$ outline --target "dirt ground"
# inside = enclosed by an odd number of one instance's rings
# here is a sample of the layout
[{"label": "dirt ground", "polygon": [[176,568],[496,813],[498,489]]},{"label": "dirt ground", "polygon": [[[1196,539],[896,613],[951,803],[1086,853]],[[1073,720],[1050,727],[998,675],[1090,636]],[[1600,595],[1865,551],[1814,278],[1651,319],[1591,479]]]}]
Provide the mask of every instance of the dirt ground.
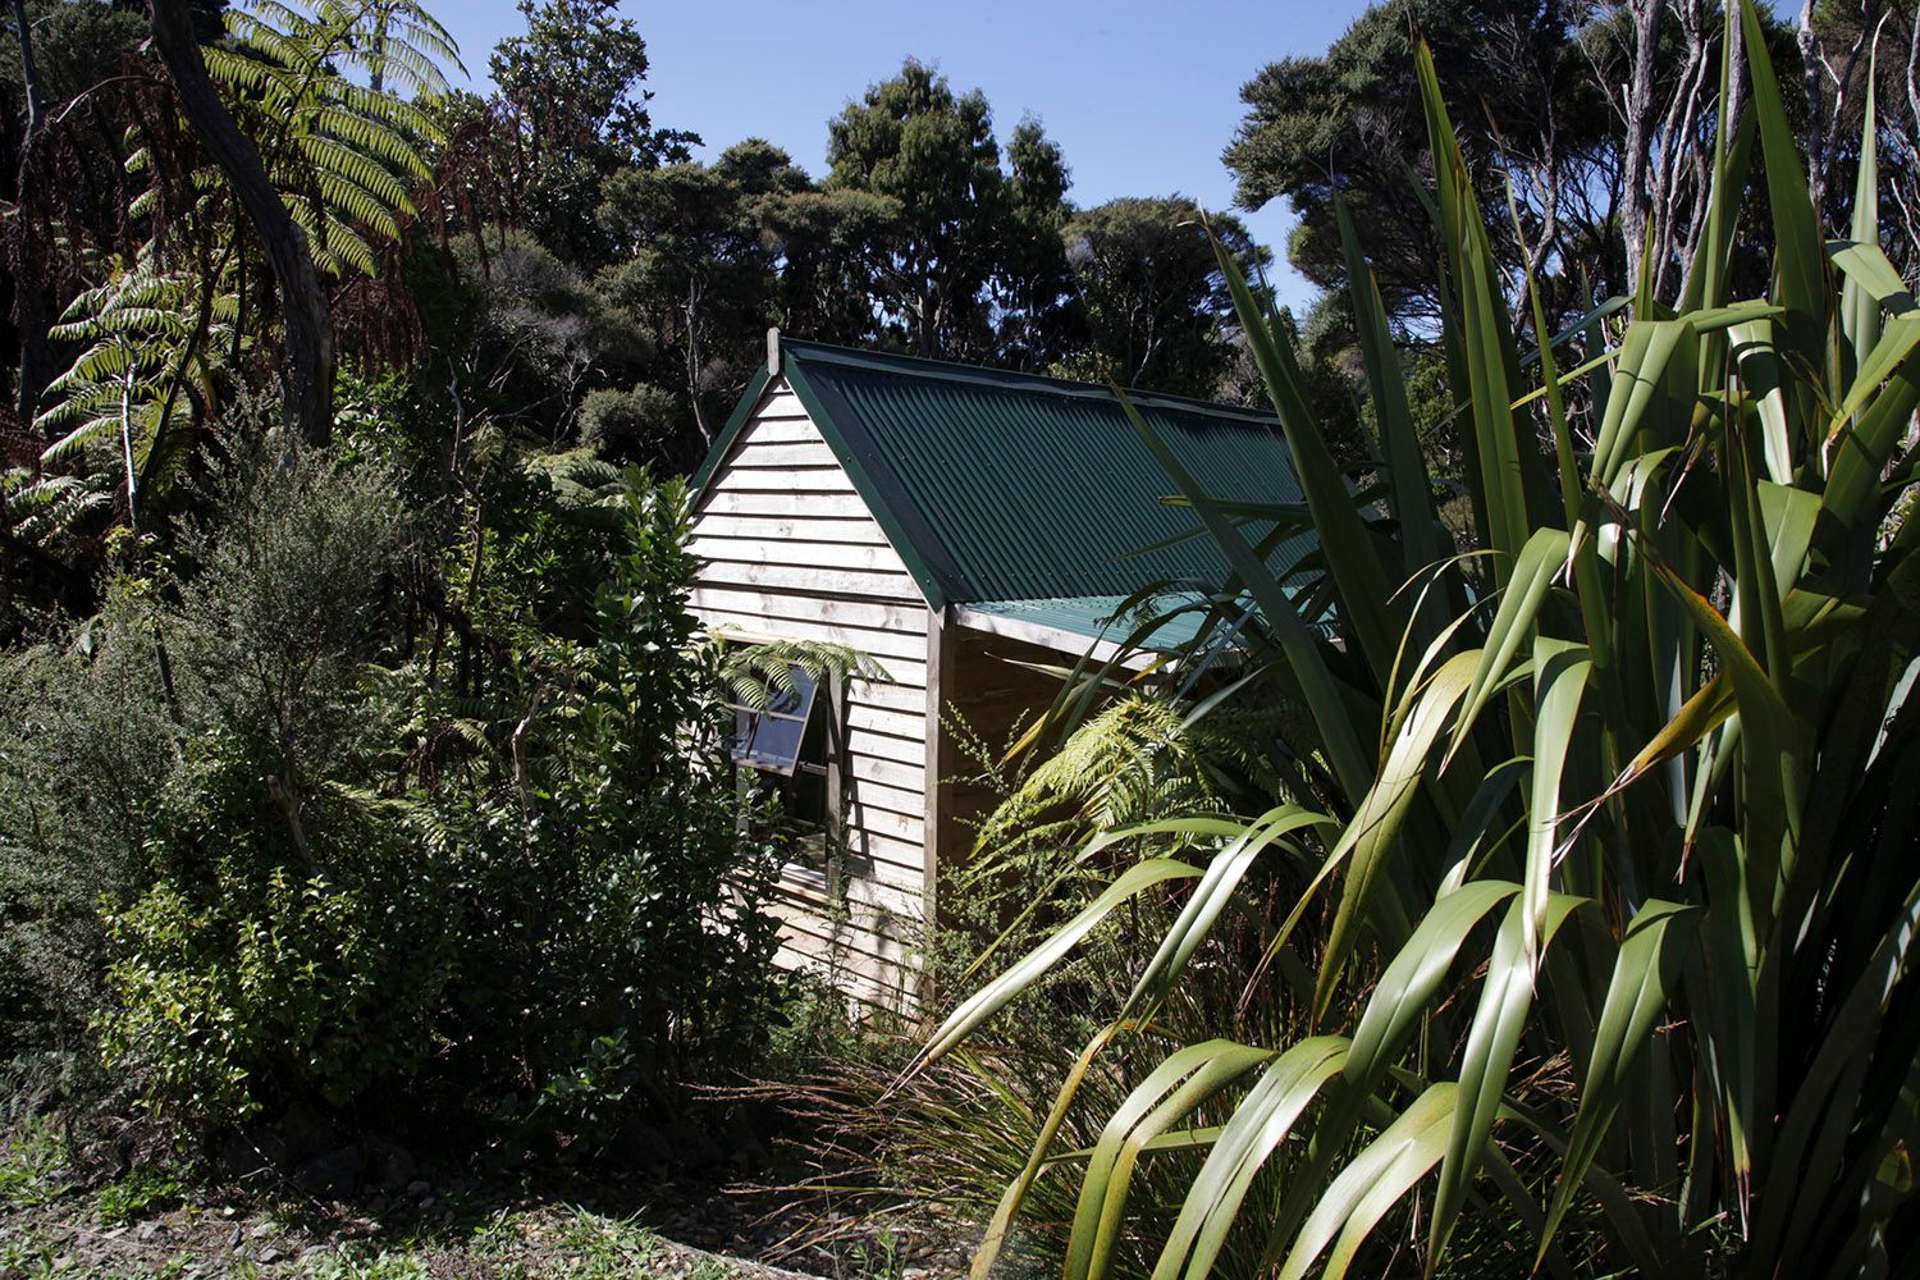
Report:
[{"label": "dirt ground", "polygon": [[639,1175],[522,1174],[510,1186],[421,1169],[399,1186],[394,1179],[341,1196],[315,1195],[285,1176],[262,1173],[216,1185],[182,1183],[167,1175],[136,1171],[108,1180],[63,1168],[51,1137],[17,1133],[0,1146],[0,1280],[83,1277],[310,1277],[314,1280],[424,1280],[428,1277],[569,1278],[576,1280],[854,1280],[947,1280],[964,1273],[968,1254],[942,1232],[841,1217],[814,1207],[803,1213],[769,1214],[766,1197],[732,1194],[724,1187],[679,1185]]}]

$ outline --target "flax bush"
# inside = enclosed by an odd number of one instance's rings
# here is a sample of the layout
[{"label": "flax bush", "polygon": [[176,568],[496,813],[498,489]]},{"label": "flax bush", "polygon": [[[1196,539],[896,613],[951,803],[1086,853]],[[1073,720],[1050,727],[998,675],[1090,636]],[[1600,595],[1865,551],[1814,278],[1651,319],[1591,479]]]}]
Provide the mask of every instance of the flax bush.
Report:
[{"label": "flax bush", "polygon": [[[1912,665],[1920,648],[1920,525],[1911,519],[1920,334],[1912,297],[1880,246],[1870,104],[1850,225],[1825,230],[1811,204],[1757,15],[1742,2],[1746,66],[1723,65],[1720,89],[1748,73],[1752,110],[1702,143],[1714,184],[1707,227],[1679,298],[1606,300],[1555,342],[1533,280],[1502,275],[1425,48],[1415,58],[1435,172],[1434,217],[1450,390],[1466,451],[1473,547],[1442,526],[1364,246],[1345,228],[1350,291],[1379,427],[1379,509],[1353,501],[1294,365],[1225,254],[1220,259],[1288,441],[1322,547],[1314,582],[1277,583],[1248,541],[1284,512],[1215,508],[1137,417],[1134,424],[1237,575],[1220,612],[1255,611],[1247,630],[1312,719],[1280,755],[1304,764],[1310,783],[1256,815],[1207,813],[1104,832],[1075,859],[1129,849],[1117,875],[1047,941],[962,999],[908,1070],[909,1082],[941,1071],[1109,919],[1156,900],[1170,917],[1056,1090],[986,1232],[974,1269],[983,1278],[1023,1224],[1061,1223],[1065,1276],[1432,1272],[1836,1277],[1897,1272],[1920,1248],[1912,1157],[1920,1131],[1920,854],[1912,775],[1920,744]],[[1238,975],[1246,1004],[1295,1010],[1286,1019],[1180,1024],[1187,993],[1218,985],[1219,936],[1250,919],[1275,866],[1305,871]],[[1737,235],[1754,162],[1764,161],[1767,236]],[[1771,279],[1766,297],[1731,297],[1733,279]],[[1530,313],[1516,325],[1506,304],[1516,283]]]}]

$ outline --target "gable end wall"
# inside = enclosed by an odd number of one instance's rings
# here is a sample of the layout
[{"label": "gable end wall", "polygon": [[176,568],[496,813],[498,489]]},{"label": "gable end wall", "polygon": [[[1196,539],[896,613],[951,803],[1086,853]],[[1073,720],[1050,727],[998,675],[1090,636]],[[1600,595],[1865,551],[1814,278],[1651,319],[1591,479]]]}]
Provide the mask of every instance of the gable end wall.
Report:
[{"label": "gable end wall", "polygon": [[692,598],[693,611],[708,627],[752,639],[796,639],[839,643],[866,653],[887,673],[885,681],[853,682],[847,704],[845,833],[848,846],[837,905],[796,879],[783,883],[778,909],[783,920],[781,964],[826,970],[855,997],[893,1007],[910,1006],[916,971],[912,951],[923,914],[926,881],[928,609],[921,592],[793,392],[778,380],[767,391],[700,497],[693,521],[693,551],[703,559]]}]

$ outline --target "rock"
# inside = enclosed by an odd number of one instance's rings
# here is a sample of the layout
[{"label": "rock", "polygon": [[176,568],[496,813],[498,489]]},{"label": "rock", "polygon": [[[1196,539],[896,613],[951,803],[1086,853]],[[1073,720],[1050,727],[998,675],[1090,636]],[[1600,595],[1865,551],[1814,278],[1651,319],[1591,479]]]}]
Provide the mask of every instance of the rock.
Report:
[{"label": "rock", "polygon": [[353,1194],[365,1171],[365,1155],[358,1146],[347,1146],[305,1161],[294,1170],[293,1177],[295,1182],[310,1193],[338,1198]]},{"label": "rock", "polygon": [[230,1249],[237,1251],[242,1245],[244,1238],[244,1232],[243,1228],[236,1226],[233,1231],[229,1245]]},{"label": "rock", "polygon": [[365,1144],[368,1169],[377,1175],[378,1185],[384,1190],[396,1192],[410,1185],[416,1178],[417,1163],[409,1151],[396,1143],[379,1139],[370,1139]]},{"label": "rock", "polygon": [[258,1261],[263,1264],[271,1264],[280,1260],[283,1256],[282,1251],[273,1246],[269,1246],[258,1253]]},{"label": "rock", "polygon": [[408,1196],[417,1199],[428,1196],[431,1191],[431,1184],[424,1180],[416,1179],[406,1184],[406,1192]]}]

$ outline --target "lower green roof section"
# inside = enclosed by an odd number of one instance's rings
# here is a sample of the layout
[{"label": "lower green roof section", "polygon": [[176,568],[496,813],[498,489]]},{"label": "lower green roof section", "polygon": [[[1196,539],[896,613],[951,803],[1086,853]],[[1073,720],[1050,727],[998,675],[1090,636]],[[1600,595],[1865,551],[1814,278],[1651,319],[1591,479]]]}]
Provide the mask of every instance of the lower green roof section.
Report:
[{"label": "lower green roof section", "polygon": [[1121,611],[1131,597],[1104,595],[968,602],[963,607],[968,611],[1082,638],[1088,642],[1105,641],[1118,645],[1151,620],[1171,613],[1138,642],[1141,648],[1159,652],[1172,652],[1192,643],[1208,613],[1202,606],[1179,611],[1184,606],[1205,604],[1199,594],[1171,592],[1149,598],[1122,616]]},{"label": "lower green roof section", "polygon": [[[1055,633],[1049,637],[1033,636],[1033,640],[1078,652],[1096,641],[1120,645],[1130,641],[1139,649],[1168,654],[1183,652],[1193,643],[1220,598],[1192,589],[1170,588],[1142,598],[1108,595],[994,600],[962,603],[959,607],[969,613]],[[1298,574],[1281,587],[1284,594],[1299,606],[1320,577],[1319,573]],[[1230,621],[1214,630],[1209,643],[1231,642],[1241,623]],[[1305,620],[1332,639],[1332,619],[1323,615]],[[1252,595],[1243,593],[1236,602],[1240,610],[1249,615],[1257,610]]]}]

